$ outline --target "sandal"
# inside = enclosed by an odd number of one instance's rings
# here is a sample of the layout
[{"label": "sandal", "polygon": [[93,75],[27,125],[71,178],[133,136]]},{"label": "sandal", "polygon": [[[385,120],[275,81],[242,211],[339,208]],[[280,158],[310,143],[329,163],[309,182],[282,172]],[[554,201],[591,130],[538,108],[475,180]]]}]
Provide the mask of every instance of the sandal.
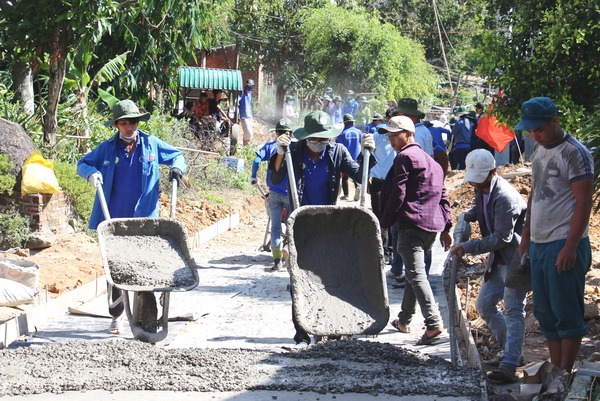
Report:
[{"label": "sandal", "polygon": [[422,336],[418,342],[417,341],[416,345],[432,345],[433,342],[438,339],[442,331],[440,330],[439,332],[430,337],[427,336],[427,332],[424,332]]},{"label": "sandal", "polygon": [[112,320],[108,330],[110,334],[121,334],[121,329],[123,328],[123,324],[121,319],[117,320]]},{"label": "sandal", "polygon": [[400,332],[403,333],[410,333],[410,327],[408,326],[406,326],[400,323],[399,319],[396,319],[389,323]]}]

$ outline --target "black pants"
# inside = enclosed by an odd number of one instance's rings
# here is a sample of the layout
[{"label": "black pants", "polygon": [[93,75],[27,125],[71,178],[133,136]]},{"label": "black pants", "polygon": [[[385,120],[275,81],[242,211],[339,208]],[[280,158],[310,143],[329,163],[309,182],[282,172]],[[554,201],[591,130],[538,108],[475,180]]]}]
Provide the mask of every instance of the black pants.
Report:
[{"label": "black pants", "polygon": [[118,317],[123,314],[124,310],[124,304],[123,300],[112,307],[110,305],[122,295],[123,295],[123,291],[113,286],[112,287],[112,292],[111,287],[108,283],[108,292],[111,291],[111,296],[109,297],[109,314],[113,317]]},{"label": "black pants", "polygon": [[[344,196],[348,196],[349,192],[349,184],[348,186],[349,177],[345,175],[344,174],[341,181],[342,189]],[[354,180],[353,183],[355,184],[355,190],[358,186]]]}]

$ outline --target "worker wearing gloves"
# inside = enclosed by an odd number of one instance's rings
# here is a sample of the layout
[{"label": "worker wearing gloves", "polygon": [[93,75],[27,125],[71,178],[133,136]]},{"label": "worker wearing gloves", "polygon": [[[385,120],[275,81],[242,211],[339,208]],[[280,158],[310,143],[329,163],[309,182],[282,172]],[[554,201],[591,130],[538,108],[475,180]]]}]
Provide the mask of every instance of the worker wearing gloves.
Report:
[{"label": "worker wearing gloves", "polygon": [[[104,123],[106,127],[115,127],[118,131],[114,136],[103,142],[95,149],[79,160],[77,174],[89,181],[94,188],[103,191],[111,218],[157,217],[159,212],[159,164],[171,166],[170,180],[177,179],[180,183],[187,166],[180,151],[159,139],[138,129],[138,121],[149,121],[150,113],[141,113],[132,100],[122,100],[114,106],[111,119]],[[122,324],[119,319],[124,309],[120,290],[112,288],[112,302],[109,311],[113,319],[109,332],[119,335]],[[96,198],[90,218],[89,229],[95,229],[105,218],[99,200]]]},{"label": "worker wearing gloves", "polygon": [[[273,270],[280,270],[282,263],[281,238],[281,218],[283,210],[289,210],[288,194],[287,187],[287,177],[284,177],[283,181],[276,185],[272,183],[270,175],[270,170],[267,170],[267,176],[266,181],[269,188],[269,193],[267,202],[271,219],[271,249],[274,261]],[[261,162],[268,161],[277,151],[277,147],[276,140],[265,144],[257,153],[252,166],[251,185],[258,185],[257,174]],[[284,118],[277,123],[274,130],[277,137],[284,136],[290,137],[292,133],[291,122]]]},{"label": "worker wearing gloves", "polygon": [[[342,127],[336,128],[332,126],[331,116],[322,111],[315,111],[308,114],[304,120],[304,126],[295,130],[294,135],[299,142],[291,142],[291,137],[282,134],[277,140],[277,153],[271,157],[269,166],[272,183],[277,184],[283,181],[287,176],[288,168],[284,160],[285,150],[289,146],[291,154],[296,182],[288,185],[295,185],[300,206],[311,205],[335,205],[337,201],[342,172],[360,184],[363,166],[354,160],[344,145],[332,141],[341,131]],[[296,332],[294,339],[298,348],[309,346],[311,341],[310,337],[297,323],[292,312]],[[375,147],[372,135],[364,134],[362,141],[362,146],[372,151]],[[370,158],[374,165],[374,158]]]}]

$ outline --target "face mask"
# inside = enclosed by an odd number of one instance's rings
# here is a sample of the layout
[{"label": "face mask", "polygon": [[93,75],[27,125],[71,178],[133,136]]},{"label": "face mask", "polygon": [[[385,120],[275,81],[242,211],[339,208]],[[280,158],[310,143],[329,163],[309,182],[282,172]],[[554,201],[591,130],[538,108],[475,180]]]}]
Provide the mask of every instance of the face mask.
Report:
[{"label": "face mask", "polygon": [[350,95],[348,96],[347,97],[348,100],[353,100],[354,98],[354,97]]},{"label": "face mask", "polygon": [[124,136],[120,131],[119,134],[119,138],[124,141],[128,143],[130,143],[137,137],[138,133],[137,129],[130,137]]},{"label": "face mask", "polygon": [[254,88],[252,87],[247,87],[247,91],[251,92]]},{"label": "face mask", "polygon": [[291,100],[287,102],[289,105],[293,105],[294,101]]},{"label": "face mask", "polygon": [[323,151],[327,146],[329,142],[330,141],[311,141],[310,139],[306,141],[306,143],[309,149],[316,153],[322,153]]}]

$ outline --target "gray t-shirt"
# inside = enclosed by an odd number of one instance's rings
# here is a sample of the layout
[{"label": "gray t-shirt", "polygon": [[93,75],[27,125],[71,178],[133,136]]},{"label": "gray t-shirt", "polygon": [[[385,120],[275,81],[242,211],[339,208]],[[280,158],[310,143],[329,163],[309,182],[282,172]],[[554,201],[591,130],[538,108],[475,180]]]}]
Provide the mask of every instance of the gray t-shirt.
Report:
[{"label": "gray t-shirt", "polygon": [[[573,182],[594,177],[594,163],[591,155],[587,148],[567,133],[558,144],[547,147],[536,144],[533,149],[531,158],[532,166],[532,185],[534,193],[531,211],[531,241],[538,243],[547,243],[567,238],[569,233],[576,202],[571,186]],[[582,237],[588,236],[589,224]]]}]

